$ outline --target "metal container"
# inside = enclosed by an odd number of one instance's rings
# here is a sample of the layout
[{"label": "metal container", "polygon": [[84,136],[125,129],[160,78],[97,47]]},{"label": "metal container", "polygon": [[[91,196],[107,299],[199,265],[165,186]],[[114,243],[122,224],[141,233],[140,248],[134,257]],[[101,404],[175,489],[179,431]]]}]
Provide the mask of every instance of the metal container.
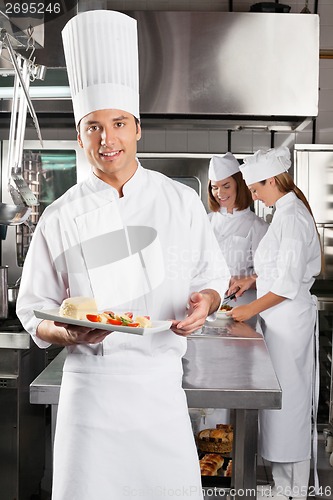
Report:
[{"label": "metal container", "polygon": [[3,319],[8,317],[8,266],[0,266],[0,318]]},{"label": "metal container", "polygon": [[8,286],[8,316],[11,317],[15,317],[16,315],[16,303],[18,295],[19,289],[19,285],[14,284],[16,285]]}]

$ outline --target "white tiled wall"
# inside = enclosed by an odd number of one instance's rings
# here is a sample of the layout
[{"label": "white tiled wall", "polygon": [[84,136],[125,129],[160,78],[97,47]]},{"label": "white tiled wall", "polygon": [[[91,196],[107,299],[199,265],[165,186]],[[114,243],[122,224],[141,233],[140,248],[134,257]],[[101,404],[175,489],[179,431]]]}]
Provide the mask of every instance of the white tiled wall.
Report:
[{"label": "white tiled wall", "polygon": [[[178,152],[211,153],[225,152],[228,147],[228,131],[214,130],[206,123],[201,129],[173,130],[166,127],[161,130],[144,128],[142,138],[139,145],[139,152]],[[312,142],[329,144],[333,144],[333,59],[324,59],[320,58],[320,69],[319,113],[315,123],[315,132],[313,136],[313,124],[311,123],[302,130],[297,132],[275,132],[274,137],[274,146],[286,145],[292,148],[295,143],[307,144]],[[248,12],[251,5],[260,0],[133,0],[94,0],[94,8],[105,8],[117,10],[161,10],[178,11],[182,10],[201,11],[228,11],[231,5],[234,12]],[[271,146],[272,137],[270,132],[243,130],[231,133],[231,150],[235,153],[249,153],[261,148],[267,148]],[[333,50],[333,0],[318,0],[318,12],[320,19],[320,49]],[[300,13],[306,4],[306,0],[280,0],[281,3],[291,6],[290,13]],[[84,11],[85,7],[92,8],[91,0],[80,0],[79,9]],[[313,13],[316,4],[315,0],[308,0],[308,9]]]}]

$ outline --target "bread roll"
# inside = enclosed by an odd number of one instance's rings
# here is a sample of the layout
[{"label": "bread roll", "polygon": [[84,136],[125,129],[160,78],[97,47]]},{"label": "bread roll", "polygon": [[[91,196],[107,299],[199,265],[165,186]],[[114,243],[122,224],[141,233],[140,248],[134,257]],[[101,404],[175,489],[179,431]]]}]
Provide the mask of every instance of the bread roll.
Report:
[{"label": "bread roll", "polygon": [[220,469],[224,462],[224,458],[217,454],[206,454],[200,461],[200,465],[201,475],[204,476],[216,476],[217,474],[218,469]]},{"label": "bread roll", "polygon": [[226,476],[224,477],[231,477],[232,475],[232,460],[230,460],[228,464],[224,475]]},{"label": "bread roll", "polygon": [[215,429],[204,429],[198,433],[197,438],[197,444],[199,449],[204,452],[215,453],[230,453],[232,449],[233,437],[232,425],[218,424]]},{"label": "bread roll", "polygon": [[[223,428],[218,428],[214,429],[205,429],[199,432],[198,437],[198,439],[208,439],[217,440],[228,441],[232,441],[233,437],[233,432],[229,430],[227,430]],[[230,427],[232,426],[227,426]]]},{"label": "bread roll", "polygon": [[61,305],[59,311],[59,316],[67,317],[79,320],[86,320],[86,314],[97,314],[97,304],[93,298],[89,297],[77,296],[79,297],[71,297],[64,300]]}]

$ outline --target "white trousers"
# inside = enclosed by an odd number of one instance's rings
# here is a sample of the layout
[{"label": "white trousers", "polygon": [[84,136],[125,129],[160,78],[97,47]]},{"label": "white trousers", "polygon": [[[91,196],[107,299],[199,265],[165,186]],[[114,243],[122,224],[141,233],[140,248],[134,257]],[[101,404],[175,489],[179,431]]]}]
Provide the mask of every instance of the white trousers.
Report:
[{"label": "white trousers", "polygon": [[288,497],[292,497],[294,499],[303,498],[307,498],[310,472],[310,460],[305,460],[305,461],[289,463],[271,462],[272,471],[272,475],[277,492],[283,494]]}]

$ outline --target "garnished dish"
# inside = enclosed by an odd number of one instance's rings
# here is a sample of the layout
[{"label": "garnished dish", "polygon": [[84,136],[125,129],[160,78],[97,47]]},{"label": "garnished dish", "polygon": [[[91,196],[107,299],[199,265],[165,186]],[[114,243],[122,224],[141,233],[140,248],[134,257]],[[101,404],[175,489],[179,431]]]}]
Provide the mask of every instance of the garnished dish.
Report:
[{"label": "garnished dish", "polygon": [[105,311],[101,313],[98,313],[96,301],[90,297],[72,297],[64,300],[61,305],[59,311],[60,316],[81,320],[87,320],[91,322],[95,322],[117,326],[125,326],[134,327],[149,328],[153,325],[149,316],[137,316],[134,321],[132,312],[128,312],[121,314],[117,314],[112,311]]},{"label": "garnished dish", "polygon": [[100,314],[87,314],[86,317],[88,321],[95,322],[104,323],[113,325],[133,327],[150,328],[152,327],[150,316],[136,316],[135,321],[133,318],[133,313],[129,312],[119,315],[111,311],[106,311]]},{"label": "garnished dish", "polygon": [[133,333],[138,335],[142,335],[146,333],[155,333],[169,330],[172,323],[171,321],[152,321],[149,316],[141,315],[134,317],[132,312],[121,313],[108,310],[102,312],[98,311],[96,301],[90,297],[72,297],[64,300],[59,308],[48,310],[35,310],[34,313],[37,318],[49,320],[59,323],[68,324],[92,328],[92,323],[99,323],[93,327],[99,330],[106,330],[112,332]]}]

